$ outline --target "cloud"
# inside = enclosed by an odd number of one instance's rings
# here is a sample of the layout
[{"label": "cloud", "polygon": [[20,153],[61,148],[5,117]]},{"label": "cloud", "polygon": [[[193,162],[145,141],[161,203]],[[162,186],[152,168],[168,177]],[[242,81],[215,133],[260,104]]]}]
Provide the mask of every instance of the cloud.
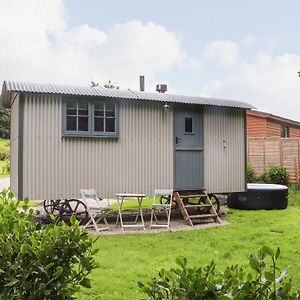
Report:
[{"label": "cloud", "polygon": [[273,36],[266,38],[266,41],[267,47],[270,53],[271,52],[272,52],[280,42],[281,39],[280,36],[274,35],[276,36]]},{"label": "cloud", "polygon": [[[98,68],[105,70],[111,76],[116,76],[116,81],[119,78],[124,77],[123,81],[128,78],[132,77],[136,78],[142,72],[148,79],[153,78],[156,73],[166,71],[181,64],[186,58],[180,44],[181,40],[175,33],[167,31],[163,26],[150,23],[144,24],[138,21],[134,21],[115,25],[108,30],[106,43],[99,50]],[[101,59],[102,56],[106,59]]]},{"label": "cloud", "polygon": [[173,67],[189,62],[181,46],[181,38],[175,33],[158,24],[135,21],[113,25],[109,28],[101,29],[85,24],[75,27],[68,27],[68,15],[63,0],[0,0],[1,7],[0,16],[0,42],[1,46],[0,59],[0,80],[16,80],[73,84],[83,85],[88,84],[92,79],[101,83],[107,82],[110,78],[123,88],[138,88],[138,76],[142,74],[146,75],[147,82],[151,82],[158,73],[170,71]]},{"label": "cloud", "polygon": [[240,43],[243,47],[244,46],[248,47],[253,45],[256,41],[256,37],[252,35],[251,35],[244,37],[240,42]]},{"label": "cloud", "polygon": [[225,80],[217,80],[209,83],[201,88],[200,94],[203,95],[246,101],[254,105],[257,109],[300,121],[300,78],[296,75],[300,68],[300,55],[288,54],[288,53],[273,57],[269,54],[261,51],[257,53],[254,63],[241,63],[231,77]]},{"label": "cloud", "polygon": [[238,63],[239,59],[239,45],[236,43],[229,40],[221,40],[219,41],[215,41],[207,45],[203,53],[203,57],[208,60],[216,61],[220,64],[224,66],[233,66]]}]

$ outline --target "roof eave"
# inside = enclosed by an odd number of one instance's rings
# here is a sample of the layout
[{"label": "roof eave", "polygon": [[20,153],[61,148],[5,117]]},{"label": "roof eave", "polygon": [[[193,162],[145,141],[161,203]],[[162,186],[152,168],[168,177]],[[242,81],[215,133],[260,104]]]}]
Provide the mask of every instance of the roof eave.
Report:
[{"label": "roof eave", "polygon": [[11,104],[10,102],[11,96],[11,92],[7,90],[7,85],[5,81],[4,82],[2,88],[0,102],[1,106],[3,106],[5,108],[10,108]]},{"label": "roof eave", "polygon": [[13,93],[18,93],[22,92],[27,93],[50,94],[72,95],[92,97],[98,96],[116,99],[150,101],[156,101],[168,103],[194,104],[199,105],[208,106],[223,107],[238,108],[246,110],[255,108],[253,106],[247,103],[238,101],[212,98],[183,96],[184,95],[158,94],[145,92],[126,90],[109,90],[102,88],[100,90],[86,87],[68,86],[52,84],[41,84],[5,81],[3,84],[2,91],[1,101],[5,107],[10,107],[12,104]]}]

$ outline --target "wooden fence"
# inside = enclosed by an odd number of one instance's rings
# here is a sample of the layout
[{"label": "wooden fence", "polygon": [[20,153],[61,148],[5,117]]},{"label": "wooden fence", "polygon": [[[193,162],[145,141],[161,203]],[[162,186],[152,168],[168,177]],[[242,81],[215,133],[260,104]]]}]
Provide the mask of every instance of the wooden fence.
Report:
[{"label": "wooden fence", "polygon": [[247,159],[253,167],[256,175],[262,174],[266,168],[270,165],[274,165],[284,167],[287,169],[289,176],[289,183],[299,184],[300,158],[300,138],[248,138],[247,149]]}]

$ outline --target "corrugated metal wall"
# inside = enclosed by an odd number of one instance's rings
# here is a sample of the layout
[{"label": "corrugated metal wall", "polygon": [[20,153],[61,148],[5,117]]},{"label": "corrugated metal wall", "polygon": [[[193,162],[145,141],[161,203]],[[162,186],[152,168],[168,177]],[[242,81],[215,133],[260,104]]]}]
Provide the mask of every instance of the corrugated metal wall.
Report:
[{"label": "corrugated metal wall", "polygon": [[245,187],[245,165],[246,161],[245,146],[245,114],[244,110],[236,109],[209,107],[204,107],[204,187],[210,192],[219,193],[244,191]]},{"label": "corrugated metal wall", "polygon": [[[87,138],[63,138],[61,127],[61,96],[49,95],[32,95],[28,94],[25,99],[24,114],[24,158],[23,185],[24,195],[32,199],[47,199],[79,197],[79,188],[95,188],[102,197],[113,197],[116,192],[141,192],[152,195],[154,189],[160,187],[173,188],[173,124],[173,113],[164,114],[161,103],[125,100],[120,102],[120,134],[119,139]],[[245,127],[244,110],[226,108],[204,107],[204,186],[210,192],[232,192],[243,191],[245,187]],[[18,182],[18,147],[17,143],[18,113],[17,100],[12,107],[12,147],[11,185],[13,192],[17,194]]]},{"label": "corrugated metal wall", "polygon": [[46,199],[79,197],[79,188],[95,188],[102,197],[112,197],[117,192],[142,192],[151,195],[156,187],[172,188],[173,183],[173,120],[172,113],[164,114],[161,103],[128,100],[120,102],[120,134],[119,139],[87,138],[62,138],[61,121],[61,97],[53,95],[28,95],[25,100],[24,115],[24,195],[32,199]]},{"label": "corrugated metal wall", "polygon": [[13,193],[17,196],[18,196],[18,155],[19,133],[19,94],[17,94],[17,96],[14,101],[11,107],[11,123],[10,136],[11,134],[10,143],[11,147],[10,154],[10,188]]}]

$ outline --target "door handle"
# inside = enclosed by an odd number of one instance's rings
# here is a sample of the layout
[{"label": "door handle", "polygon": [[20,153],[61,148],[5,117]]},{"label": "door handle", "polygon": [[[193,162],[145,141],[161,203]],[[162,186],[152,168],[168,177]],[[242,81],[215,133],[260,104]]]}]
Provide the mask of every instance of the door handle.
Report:
[{"label": "door handle", "polygon": [[178,142],[182,139],[180,137],[176,136],[175,141],[176,144],[178,144]]}]

